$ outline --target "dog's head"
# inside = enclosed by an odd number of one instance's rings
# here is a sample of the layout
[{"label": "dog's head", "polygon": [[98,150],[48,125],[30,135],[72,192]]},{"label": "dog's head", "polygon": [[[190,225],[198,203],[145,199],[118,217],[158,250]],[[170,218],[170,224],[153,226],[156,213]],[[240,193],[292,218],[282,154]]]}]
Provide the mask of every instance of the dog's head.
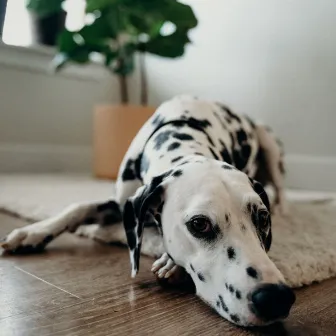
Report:
[{"label": "dog's head", "polygon": [[132,275],[136,274],[138,270],[144,223],[155,223],[162,231],[165,249],[177,265],[182,266],[190,275],[195,283],[197,295],[212,307],[222,316],[236,324],[244,326],[264,325],[286,317],[295,300],[293,292],[285,285],[283,276],[267,255],[272,240],[270,206],[267,195],[260,183],[249,179],[246,175],[227,164],[198,156],[188,157],[173,169],[153,179],[151,183],[140,188],[135,195],[127,201],[124,211],[124,223],[131,255]]}]

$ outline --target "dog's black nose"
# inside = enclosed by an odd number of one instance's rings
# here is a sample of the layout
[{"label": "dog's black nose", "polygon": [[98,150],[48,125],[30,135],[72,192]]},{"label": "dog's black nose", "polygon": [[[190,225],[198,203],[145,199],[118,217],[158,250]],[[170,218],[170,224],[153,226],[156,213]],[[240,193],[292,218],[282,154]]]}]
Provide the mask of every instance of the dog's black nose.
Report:
[{"label": "dog's black nose", "polygon": [[270,321],[285,318],[289,315],[290,310],[295,301],[295,295],[291,289],[288,286],[280,284],[281,285],[271,284],[264,284],[252,293],[251,299],[253,304],[253,311],[257,316],[266,321]]}]

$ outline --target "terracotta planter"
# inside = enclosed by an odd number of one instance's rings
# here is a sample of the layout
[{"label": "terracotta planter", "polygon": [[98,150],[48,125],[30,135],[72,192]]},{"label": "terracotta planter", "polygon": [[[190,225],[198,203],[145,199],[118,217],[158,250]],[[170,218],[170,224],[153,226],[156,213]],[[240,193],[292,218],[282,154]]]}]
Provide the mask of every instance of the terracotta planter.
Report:
[{"label": "terracotta planter", "polygon": [[131,142],[139,130],[154,112],[155,108],[151,107],[124,105],[100,105],[95,107],[94,114],[94,134],[93,139],[94,147],[94,175],[99,178],[110,179],[116,179],[118,174],[120,164]]}]

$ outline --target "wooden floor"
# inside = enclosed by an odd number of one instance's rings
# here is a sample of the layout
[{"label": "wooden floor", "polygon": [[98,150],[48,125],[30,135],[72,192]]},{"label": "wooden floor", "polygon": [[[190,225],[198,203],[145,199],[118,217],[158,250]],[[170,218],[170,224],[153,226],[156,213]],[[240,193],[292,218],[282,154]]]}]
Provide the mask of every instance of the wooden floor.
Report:
[{"label": "wooden floor", "polygon": [[[299,335],[306,336],[321,335],[336,336],[336,279],[302,289],[297,291],[297,302],[290,318],[283,324],[279,324],[264,330],[246,330],[236,327],[218,316],[192,294],[170,289],[165,289],[158,285],[150,271],[152,260],[144,257],[141,262],[141,272],[135,280],[130,279],[130,269],[127,249],[123,248],[104,246],[86,239],[69,235],[65,235],[49,246],[46,252],[42,254],[17,257],[11,256],[0,257],[0,335],[6,336],[17,335],[82,335],[212,335]],[[13,228],[21,226],[26,223],[0,213],[0,236],[4,235]]]}]

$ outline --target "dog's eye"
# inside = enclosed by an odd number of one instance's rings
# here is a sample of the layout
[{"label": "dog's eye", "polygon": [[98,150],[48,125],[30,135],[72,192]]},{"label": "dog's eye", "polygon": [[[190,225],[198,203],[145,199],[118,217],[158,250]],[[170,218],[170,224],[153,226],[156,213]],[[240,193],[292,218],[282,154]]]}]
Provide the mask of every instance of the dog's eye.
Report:
[{"label": "dog's eye", "polygon": [[189,222],[190,228],[191,229],[196,232],[201,233],[205,233],[211,231],[211,223],[207,218],[203,217],[198,217],[193,219]]},{"label": "dog's eye", "polygon": [[213,225],[212,221],[206,216],[202,215],[198,215],[193,217],[188,221],[187,220],[186,225],[189,231],[194,237],[210,242],[217,238],[220,233],[220,231],[218,225]]}]

